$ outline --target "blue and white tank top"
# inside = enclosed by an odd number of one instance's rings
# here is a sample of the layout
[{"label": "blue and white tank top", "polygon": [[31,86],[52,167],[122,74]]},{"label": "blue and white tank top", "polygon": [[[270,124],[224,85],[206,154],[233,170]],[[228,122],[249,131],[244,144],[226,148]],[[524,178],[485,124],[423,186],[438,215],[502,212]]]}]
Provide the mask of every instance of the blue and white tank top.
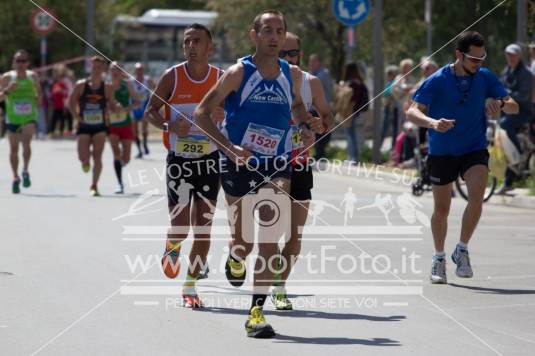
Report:
[{"label": "blue and white tank top", "polygon": [[131,82],[138,98],[141,104],[139,108],[132,110],[132,115],[135,119],[139,119],[143,118],[144,112],[150,98],[151,92],[149,85],[148,76],[144,76],[143,82],[138,82],[135,78],[131,79]]},{"label": "blue and white tank top", "polygon": [[280,72],[276,80],[266,80],[261,76],[252,60],[252,56],[247,56],[240,60],[244,68],[243,79],[239,90],[229,95],[225,101],[226,118],[223,124],[222,132],[233,144],[240,145],[250,150],[257,157],[269,157],[285,155],[289,155],[292,149],[291,135],[287,135],[290,130],[291,107],[294,100],[289,62],[279,59]]}]

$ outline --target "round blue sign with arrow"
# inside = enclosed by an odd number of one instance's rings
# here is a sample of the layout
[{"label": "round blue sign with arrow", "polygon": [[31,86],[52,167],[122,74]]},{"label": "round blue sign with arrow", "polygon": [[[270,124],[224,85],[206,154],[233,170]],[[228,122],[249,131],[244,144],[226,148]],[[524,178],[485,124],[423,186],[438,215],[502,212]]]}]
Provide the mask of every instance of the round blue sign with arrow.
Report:
[{"label": "round blue sign with arrow", "polygon": [[333,0],[333,10],[334,14],[338,20],[343,24],[347,26],[353,26],[358,24],[366,18],[370,11],[371,6],[369,0]]}]

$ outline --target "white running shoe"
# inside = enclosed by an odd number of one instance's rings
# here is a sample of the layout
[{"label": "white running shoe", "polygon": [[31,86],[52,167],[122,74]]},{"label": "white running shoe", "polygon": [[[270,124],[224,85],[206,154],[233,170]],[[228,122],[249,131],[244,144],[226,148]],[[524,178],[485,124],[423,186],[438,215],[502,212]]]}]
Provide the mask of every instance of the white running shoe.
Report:
[{"label": "white running shoe", "polygon": [[445,257],[440,259],[434,259],[432,265],[430,280],[432,284],[447,284],[446,267],[446,261]]},{"label": "white running shoe", "polygon": [[470,260],[468,250],[456,248],[451,257],[453,261],[457,266],[456,271],[456,275],[461,278],[469,278],[473,277],[473,272],[470,264]]}]

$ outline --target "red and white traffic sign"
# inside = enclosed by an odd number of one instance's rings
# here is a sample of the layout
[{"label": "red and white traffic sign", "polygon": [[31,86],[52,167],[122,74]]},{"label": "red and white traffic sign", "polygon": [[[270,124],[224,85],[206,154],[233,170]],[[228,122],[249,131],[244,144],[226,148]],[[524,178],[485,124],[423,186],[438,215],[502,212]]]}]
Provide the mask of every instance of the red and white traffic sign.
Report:
[{"label": "red and white traffic sign", "polygon": [[48,34],[52,32],[56,29],[56,22],[49,14],[56,18],[56,16],[53,10],[48,9],[40,10],[42,9],[37,9],[32,11],[31,20],[31,24],[33,31],[39,34],[44,35]]}]

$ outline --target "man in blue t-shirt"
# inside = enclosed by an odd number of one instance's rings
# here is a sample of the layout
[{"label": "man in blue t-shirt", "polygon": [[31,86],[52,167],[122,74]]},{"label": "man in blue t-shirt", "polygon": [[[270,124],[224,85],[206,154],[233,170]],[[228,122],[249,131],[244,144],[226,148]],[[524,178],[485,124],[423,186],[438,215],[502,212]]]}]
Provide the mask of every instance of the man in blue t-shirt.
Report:
[{"label": "man in blue t-shirt", "polygon": [[483,36],[477,32],[469,31],[461,34],[458,39],[455,50],[456,62],[443,67],[427,79],[416,92],[413,98],[414,102],[407,112],[407,119],[418,125],[429,129],[429,146],[428,169],[433,186],[434,210],[431,221],[435,250],[430,279],[432,283],[447,284],[444,247],[447,230],[447,220],[451,203],[452,185],[459,175],[465,180],[468,190],[468,203],[463,214],[460,241],[452,255],[453,262],[457,265],[456,272],[457,277],[469,278],[473,276],[467,246],[481,216],[483,199],[488,177],[488,157],[486,134],[486,114],[494,117],[502,111],[509,114],[518,113],[518,105],[509,95],[496,76],[486,68],[481,67],[486,55]]}]

